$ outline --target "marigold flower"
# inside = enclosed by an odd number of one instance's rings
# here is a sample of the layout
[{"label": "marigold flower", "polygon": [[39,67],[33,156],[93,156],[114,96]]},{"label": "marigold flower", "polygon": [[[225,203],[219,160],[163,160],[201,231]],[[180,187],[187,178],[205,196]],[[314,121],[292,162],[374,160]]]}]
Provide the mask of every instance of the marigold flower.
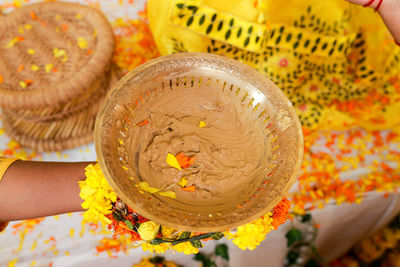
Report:
[{"label": "marigold flower", "polygon": [[195,254],[199,252],[198,248],[193,247],[190,242],[185,242],[178,244],[172,247],[177,251],[177,252],[182,253],[182,252],[187,255],[191,254]]},{"label": "marigold flower", "polygon": [[87,177],[85,181],[80,181],[79,185],[81,189],[80,196],[84,201],[81,205],[86,210],[84,214],[84,220],[95,223],[101,222],[105,225],[111,224],[111,220],[104,216],[112,213],[112,203],[116,201],[117,197],[114,191],[110,187],[101,170],[99,164],[95,165],[91,164],[86,167],[85,171],[86,177]]},{"label": "marigold flower", "polygon": [[143,223],[139,226],[138,231],[139,234],[143,240],[148,241],[153,240],[157,235],[159,231],[160,226],[161,225],[152,221],[148,221]]}]

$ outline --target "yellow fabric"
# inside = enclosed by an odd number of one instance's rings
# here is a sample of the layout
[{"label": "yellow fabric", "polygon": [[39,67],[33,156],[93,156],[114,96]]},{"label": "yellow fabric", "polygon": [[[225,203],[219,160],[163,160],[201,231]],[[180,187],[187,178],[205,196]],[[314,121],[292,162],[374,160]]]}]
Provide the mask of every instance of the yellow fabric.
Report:
[{"label": "yellow fabric", "polygon": [[19,159],[11,158],[6,158],[0,157],[0,181],[1,181],[6,171],[14,162],[18,160]]},{"label": "yellow fabric", "polygon": [[[4,158],[0,157],[0,183],[6,171],[12,163],[19,159],[9,158]],[[8,224],[8,222],[0,222],[0,233],[5,229]],[[0,185],[1,187],[1,183]]]},{"label": "yellow fabric", "polygon": [[368,130],[397,129],[400,121],[400,76],[400,48],[396,45],[377,13],[372,10],[353,5],[343,0],[309,0],[305,1],[291,0],[149,0],[147,9],[151,29],[160,52],[163,55],[181,52],[207,52],[227,56],[248,64],[267,76],[282,89],[295,106],[304,127],[311,130],[320,129],[344,129],[360,126]]}]

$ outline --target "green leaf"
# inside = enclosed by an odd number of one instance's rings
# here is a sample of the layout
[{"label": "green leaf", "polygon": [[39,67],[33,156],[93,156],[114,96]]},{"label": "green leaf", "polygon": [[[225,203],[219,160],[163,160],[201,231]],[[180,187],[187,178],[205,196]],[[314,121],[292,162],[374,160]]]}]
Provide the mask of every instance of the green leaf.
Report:
[{"label": "green leaf", "polygon": [[214,240],[218,240],[224,237],[224,234],[220,232],[217,232],[215,233],[210,237]]},{"label": "green leaf", "polygon": [[122,216],[118,213],[114,211],[113,210],[112,214],[115,220],[118,221],[122,221],[123,220]]},{"label": "green leaf", "polygon": [[323,259],[321,255],[319,253],[314,245],[311,246],[312,251],[314,254],[318,259],[318,260],[322,261]]},{"label": "green leaf", "polygon": [[300,230],[293,228],[287,232],[285,236],[287,240],[287,246],[289,247],[294,243],[297,241],[300,241],[302,238],[302,234]]},{"label": "green leaf", "polygon": [[129,220],[124,220],[124,222],[129,229],[133,230],[134,228],[134,226],[132,224]]},{"label": "green leaf", "polygon": [[161,256],[154,256],[156,257],[152,257],[150,260],[150,262],[154,264],[158,264],[164,262],[165,258]]},{"label": "green leaf", "polygon": [[194,241],[190,241],[191,245],[196,248],[202,248],[203,246],[202,242],[200,240],[196,240]]},{"label": "green leaf", "polygon": [[180,235],[179,239],[186,239],[190,237],[191,236],[191,232],[184,232]]},{"label": "green leaf", "polygon": [[301,218],[301,222],[304,223],[312,221],[311,220],[311,214],[304,214],[306,215],[302,215]]},{"label": "green leaf", "polygon": [[160,239],[156,238],[148,242],[152,245],[158,245],[162,243]]},{"label": "green leaf", "polygon": [[311,259],[307,261],[307,263],[303,266],[308,267],[317,267],[321,266],[315,259],[311,258]]},{"label": "green leaf", "polygon": [[178,3],[176,4],[177,8],[182,9],[184,6],[184,4],[182,3]]},{"label": "green leaf", "polygon": [[213,261],[208,257],[204,254],[203,253],[199,253],[195,255],[193,259],[197,261],[203,262],[202,263],[203,267],[211,267],[216,266],[215,262]]},{"label": "green leaf", "polygon": [[221,244],[217,246],[216,246],[215,250],[215,254],[227,260],[228,262],[229,260],[228,246],[225,244]]},{"label": "green leaf", "polygon": [[300,255],[298,252],[293,251],[289,251],[286,257],[289,263],[290,264],[292,265],[297,263],[297,261]]}]

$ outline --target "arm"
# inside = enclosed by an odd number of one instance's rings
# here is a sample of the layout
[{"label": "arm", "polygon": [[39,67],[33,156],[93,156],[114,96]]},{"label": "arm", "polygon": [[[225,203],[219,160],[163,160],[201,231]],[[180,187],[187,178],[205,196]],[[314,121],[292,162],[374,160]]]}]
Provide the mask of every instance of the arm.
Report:
[{"label": "arm", "polygon": [[[400,0],[382,0],[381,6],[379,7],[378,11],[382,19],[386,25],[388,29],[397,43],[400,44],[400,16],[399,18],[400,10]],[[370,0],[346,0],[349,2],[360,5],[364,5],[370,2]],[[376,0],[371,3],[370,8],[376,9],[380,1],[381,0]]]},{"label": "arm", "polygon": [[390,32],[394,38],[397,44],[400,44],[400,16],[399,18],[400,12],[400,1],[398,0],[383,0],[382,6],[380,7],[379,12],[384,22],[388,28]]},{"label": "arm", "polygon": [[59,163],[24,161],[15,161],[7,170],[0,182],[0,222],[46,216],[69,212],[82,211],[81,205],[82,201],[79,196],[80,189],[77,182],[85,179],[84,169],[90,162],[68,163]]}]

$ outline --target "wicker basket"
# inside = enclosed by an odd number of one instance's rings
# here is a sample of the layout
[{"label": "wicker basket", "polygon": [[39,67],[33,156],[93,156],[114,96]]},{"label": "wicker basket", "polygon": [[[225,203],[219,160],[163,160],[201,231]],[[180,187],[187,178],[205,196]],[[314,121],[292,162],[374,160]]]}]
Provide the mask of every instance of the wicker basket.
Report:
[{"label": "wicker basket", "polygon": [[56,2],[48,2],[28,6],[17,10],[3,17],[0,21],[0,72],[3,77],[3,81],[0,85],[0,105],[4,108],[17,110],[22,109],[36,109],[52,107],[56,108],[80,97],[100,79],[110,68],[114,45],[114,39],[112,30],[109,24],[102,14],[95,9],[76,4]]},{"label": "wicker basket", "polygon": [[13,139],[25,147],[29,147],[38,151],[56,151],[68,149],[87,144],[93,142],[94,134],[94,127],[99,108],[104,99],[106,93],[122,76],[120,71],[115,65],[111,72],[99,87],[103,93],[99,95],[98,101],[93,101],[83,109],[75,114],[63,117],[56,120],[42,121],[31,121],[14,115],[3,109],[3,123],[6,133]]},{"label": "wicker basket", "polygon": [[23,146],[48,151],[70,148],[90,142],[93,138],[93,130],[95,118],[101,101],[110,87],[110,80],[114,81],[120,77],[119,71],[111,63],[114,47],[114,37],[111,27],[101,12],[95,9],[77,4],[58,2],[46,2],[27,6],[19,9],[3,17],[0,21],[0,73],[2,80],[0,84],[0,105],[4,114],[4,125],[6,132]]}]

